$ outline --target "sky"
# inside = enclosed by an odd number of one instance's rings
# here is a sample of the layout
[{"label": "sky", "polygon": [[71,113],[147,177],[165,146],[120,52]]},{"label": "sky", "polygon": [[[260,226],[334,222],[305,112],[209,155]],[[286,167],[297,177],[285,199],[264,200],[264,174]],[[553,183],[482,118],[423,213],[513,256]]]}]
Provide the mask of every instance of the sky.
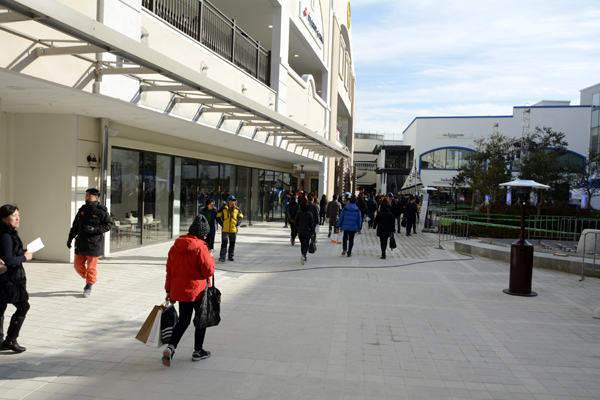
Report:
[{"label": "sky", "polygon": [[512,106],[532,105],[542,100],[570,100],[572,105],[579,105],[579,91],[600,82],[600,0],[530,0],[524,1],[502,0],[352,0],[352,27],[354,60],[357,83],[355,132],[402,133],[417,116],[467,116],[512,115]]}]

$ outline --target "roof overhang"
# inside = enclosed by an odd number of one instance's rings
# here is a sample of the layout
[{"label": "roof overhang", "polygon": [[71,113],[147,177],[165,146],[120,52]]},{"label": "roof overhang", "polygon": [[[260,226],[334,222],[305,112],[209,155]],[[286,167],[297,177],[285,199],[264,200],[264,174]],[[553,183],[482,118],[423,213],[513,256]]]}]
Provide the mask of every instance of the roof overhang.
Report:
[{"label": "roof overhang", "polygon": [[[300,156],[316,158],[323,156],[348,159],[351,155],[349,151],[298,123],[263,105],[256,102],[218,82],[108,27],[54,0],[0,0],[0,9],[8,9],[8,13],[0,14],[0,29],[19,35],[20,33],[3,26],[3,23],[15,20],[30,20],[49,27],[80,41],[83,46],[72,46],[72,43],[58,47],[54,44],[50,48],[39,51],[41,56],[46,52],[67,55],[77,55],[85,53],[107,52],[129,61],[129,68],[117,68],[110,63],[98,65],[97,74],[126,74],[131,77],[140,74],[158,74],[171,82],[168,88],[158,88],[158,90],[172,90],[183,98],[189,98],[200,103],[200,99],[206,99],[206,109],[212,112],[220,112],[225,117],[242,121],[247,124],[265,125],[273,129],[274,137],[279,132],[286,132],[286,136],[280,140],[272,140],[261,143],[259,148],[278,146],[280,150],[290,155],[297,154],[287,150],[291,143],[295,152],[297,148],[301,149]],[[97,94],[93,94],[63,86],[72,96],[76,90],[89,101],[91,96],[138,109],[143,108],[135,104]],[[177,115],[165,116],[163,112],[159,117],[171,120],[181,120]],[[5,70],[0,70],[5,76],[26,75]],[[108,110],[104,117],[111,118]],[[144,109],[143,112],[157,112]],[[191,125],[196,121],[188,121]]]}]

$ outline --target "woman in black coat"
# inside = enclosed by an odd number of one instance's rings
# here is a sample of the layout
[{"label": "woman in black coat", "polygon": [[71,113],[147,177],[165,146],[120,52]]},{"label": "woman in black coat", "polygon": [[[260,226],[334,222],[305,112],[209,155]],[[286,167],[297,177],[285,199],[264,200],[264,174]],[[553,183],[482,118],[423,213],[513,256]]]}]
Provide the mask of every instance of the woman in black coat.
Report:
[{"label": "woman in black coat", "polygon": [[373,227],[377,229],[377,235],[380,239],[381,249],[382,252],[381,259],[386,259],[386,254],[387,242],[390,237],[395,231],[395,218],[390,209],[390,205],[386,202],[382,202],[380,209],[375,218]]},{"label": "woman in black coat", "polygon": [[328,201],[326,195],[322,195],[322,197],[320,201],[320,219],[319,223],[320,225],[324,225],[326,216],[327,210]]},{"label": "woman in black coat", "polygon": [[[29,297],[26,288],[26,276],[22,263],[32,259],[32,253],[23,249],[23,244],[16,230],[19,226],[20,220],[20,214],[17,207],[12,205],[5,205],[0,208],[0,258],[7,267],[7,271],[0,276],[0,337],[1,343],[0,350],[11,350],[20,353],[27,349],[17,344],[17,339],[27,313],[30,307],[28,301]],[[9,303],[15,306],[16,310],[11,319],[5,341],[4,337],[4,313]]]},{"label": "woman in black coat", "polygon": [[303,200],[300,204],[300,211],[296,215],[294,224],[296,225],[298,236],[300,240],[301,244],[301,264],[304,265],[305,261],[307,261],[306,255],[308,250],[310,240],[314,236],[316,223],[315,224],[314,218],[312,212],[310,212],[308,202]]},{"label": "woman in black coat", "polygon": [[294,246],[297,233],[297,226],[295,223],[296,214],[297,214],[300,208],[296,198],[295,194],[291,199],[287,207],[287,211],[288,221],[290,222],[291,234],[291,245]]}]

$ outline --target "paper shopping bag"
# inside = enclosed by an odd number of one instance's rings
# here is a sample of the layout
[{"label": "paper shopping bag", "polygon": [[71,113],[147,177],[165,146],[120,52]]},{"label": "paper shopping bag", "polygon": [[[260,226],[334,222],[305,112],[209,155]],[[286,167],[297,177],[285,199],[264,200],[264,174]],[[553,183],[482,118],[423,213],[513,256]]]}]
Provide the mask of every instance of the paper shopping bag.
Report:
[{"label": "paper shopping bag", "polygon": [[[156,329],[154,329],[157,324],[158,322],[158,331],[160,334],[160,326],[162,310],[163,306],[157,304],[152,310],[147,318],[135,338],[146,344],[150,341],[152,342],[156,341]],[[154,337],[152,335],[154,330]],[[159,347],[156,345],[152,347]]]}]

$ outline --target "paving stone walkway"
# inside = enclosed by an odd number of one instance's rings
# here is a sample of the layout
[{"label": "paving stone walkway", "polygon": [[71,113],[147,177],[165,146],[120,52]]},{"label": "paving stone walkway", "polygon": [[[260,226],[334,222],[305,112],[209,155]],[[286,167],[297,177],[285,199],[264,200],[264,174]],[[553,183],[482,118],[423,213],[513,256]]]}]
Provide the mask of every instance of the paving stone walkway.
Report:
[{"label": "paving stone walkway", "polygon": [[300,265],[300,246],[290,247],[289,232],[278,222],[244,228],[238,238],[235,262],[217,263],[216,283],[222,293],[222,324],[207,331],[205,349],[212,351],[212,358],[195,363],[191,361],[193,335],[190,327],[179,346],[171,369],[160,364],[161,351],[134,340],[151,307],[164,299],[164,264],[171,242],[121,252],[99,262],[99,279],[89,299],[80,297],[84,283],[69,264],[34,262],[26,263],[31,308],[18,341],[28,349],[20,355],[0,351],[0,399],[55,400],[114,399],[134,400],[173,399],[476,399],[600,399],[600,321],[592,318],[593,309],[600,303],[600,279],[578,280],[578,276],[535,268],[532,287],[540,296],[533,298],[512,297],[501,292],[508,284],[509,264],[437,249],[437,237],[430,233],[398,238],[399,249],[389,253],[387,260],[379,260],[379,241],[371,229],[357,236],[352,258],[340,257],[341,247],[330,243],[324,233],[320,234],[317,254],[309,255],[307,265]]}]

